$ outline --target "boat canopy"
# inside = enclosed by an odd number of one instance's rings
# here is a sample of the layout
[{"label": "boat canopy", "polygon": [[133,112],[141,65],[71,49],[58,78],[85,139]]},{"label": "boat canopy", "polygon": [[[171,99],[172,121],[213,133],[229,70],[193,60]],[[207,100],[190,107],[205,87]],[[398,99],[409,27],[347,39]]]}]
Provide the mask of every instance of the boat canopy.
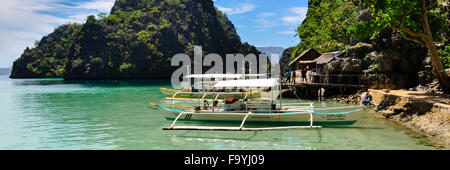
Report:
[{"label": "boat canopy", "polygon": [[243,74],[244,77],[253,78],[262,77],[267,75],[265,74]]},{"label": "boat canopy", "polygon": [[271,78],[273,79],[255,79],[241,80],[237,80],[219,81],[212,86],[215,88],[231,88],[235,87],[246,88],[264,88],[273,87],[277,86],[278,82],[278,79],[277,79]]}]

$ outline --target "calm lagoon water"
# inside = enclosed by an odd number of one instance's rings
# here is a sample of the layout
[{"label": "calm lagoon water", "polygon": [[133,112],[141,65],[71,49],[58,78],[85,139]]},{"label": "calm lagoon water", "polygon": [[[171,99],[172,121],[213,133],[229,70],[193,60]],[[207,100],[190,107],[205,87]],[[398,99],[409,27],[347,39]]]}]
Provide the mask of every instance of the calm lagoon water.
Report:
[{"label": "calm lagoon water", "polygon": [[[316,129],[306,129],[275,131],[247,132],[185,131],[163,131],[162,127],[170,126],[171,122],[166,120],[159,112],[155,112],[147,107],[148,103],[164,103],[164,97],[159,91],[159,87],[169,87],[169,81],[162,80],[130,81],[68,81],[60,79],[35,79],[13,80],[3,76],[0,80],[0,149],[102,149],[147,149],[151,150],[198,149],[214,150],[219,149],[239,149],[260,150],[283,149],[296,150],[351,149],[362,150],[385,149],[389,150],[420,149],[436,149],[427,137],[418,137],[412,132],[390,121],[375,117],[367,111],[359,112],[361,118],[353,126]],[[332,107],[343,105],[329,102],[315,102],[316,106]],[[284,102],[295,102],[297,99],[285,99]]]}]

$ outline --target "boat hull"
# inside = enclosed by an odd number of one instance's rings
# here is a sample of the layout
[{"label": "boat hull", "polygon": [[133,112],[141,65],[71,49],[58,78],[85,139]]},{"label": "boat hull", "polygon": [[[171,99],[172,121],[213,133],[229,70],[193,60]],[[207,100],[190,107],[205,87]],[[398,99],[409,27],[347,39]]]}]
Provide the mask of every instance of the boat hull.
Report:
[{"label": "boat hull", "polygon": [[[202,112],[199,114],[192,112],[183,112],[183,110],[172,109],[170,108],[160,107],[159,109],[165,118],[169,120],[174,120],[182,111],[183,113],[178,120],[181,121],[196,121],[219,122],[242,122],[246,115],[246,113],[242,112],[229,113],[213,112]],[[246,120],[246,122],[260,123],[293,124],[305,124],[309,125],[310,121],[310,114],[299,114],[294,112],[290,113],[289,112],[281,113],[266,113],[256,113],[250,114]],[[356,119],[353,114],[313,114],[313,125],[351,125],[355,123]]]}]

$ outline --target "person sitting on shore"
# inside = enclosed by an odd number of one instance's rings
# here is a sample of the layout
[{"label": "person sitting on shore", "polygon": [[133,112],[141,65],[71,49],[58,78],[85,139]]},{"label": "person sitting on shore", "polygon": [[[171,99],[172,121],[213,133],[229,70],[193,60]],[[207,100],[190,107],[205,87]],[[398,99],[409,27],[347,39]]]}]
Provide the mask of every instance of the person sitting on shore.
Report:
[{"label": "person sitting on shore", "polygon": [[371,105],[371,101],[372,97],[369,92],[370,91],[365,91],[364,93],[363,91],[361,98],[361,102],[362,104],[368,106],[366,105]]}]

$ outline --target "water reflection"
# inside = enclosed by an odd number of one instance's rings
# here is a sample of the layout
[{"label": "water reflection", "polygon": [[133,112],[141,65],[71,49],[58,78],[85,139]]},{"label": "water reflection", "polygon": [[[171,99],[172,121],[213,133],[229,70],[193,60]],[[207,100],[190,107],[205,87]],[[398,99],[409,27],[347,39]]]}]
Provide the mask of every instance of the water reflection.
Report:
[{"label": "water reflection", "polygon": [[251,136],[247,137],[246,136],[232,137],[213,136],[204,136],[188,135],[189,132],[193,132],[191,131],[186,131],[186,132],[180,135],[176,135],[176,137],[181,138],[197,138],[214,139],[232,140],[247,140],[247,141],[251,140],[257,135],[258,131],[253,131]]}]

